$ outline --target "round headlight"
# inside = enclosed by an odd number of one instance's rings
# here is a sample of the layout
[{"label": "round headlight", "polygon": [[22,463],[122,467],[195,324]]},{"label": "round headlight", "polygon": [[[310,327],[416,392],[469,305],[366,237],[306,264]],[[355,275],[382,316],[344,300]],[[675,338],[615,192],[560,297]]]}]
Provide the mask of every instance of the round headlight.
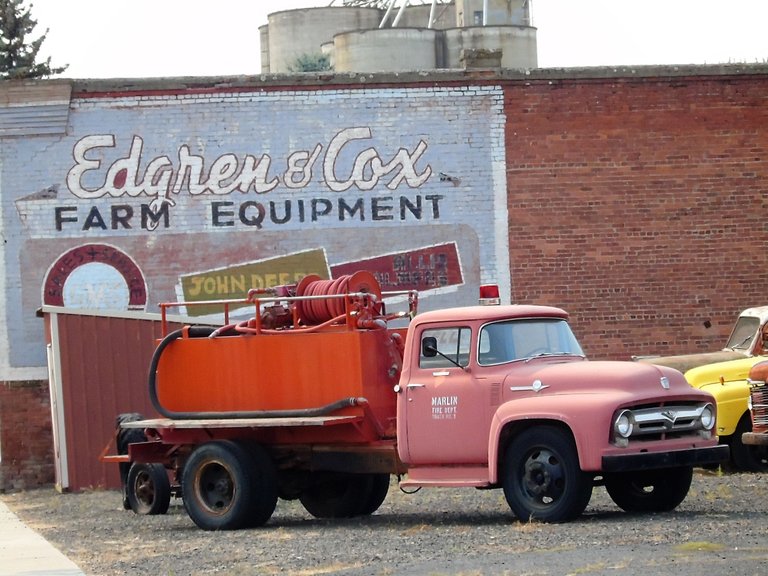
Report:
[{"label": "round headlight", "polygon": [[629,438],[633,432],[634,426],[634,418],[630,410],[623,410],[617,417],[614,422],[614,430],[617,435],[623,438]]},{"label": "round headlight", "polygon": [[711,403],[707,403],[702,409],[700,417],[701,422],[703,429],[708,430],[712,430],[715,425],[715,411],[714,407]]}]

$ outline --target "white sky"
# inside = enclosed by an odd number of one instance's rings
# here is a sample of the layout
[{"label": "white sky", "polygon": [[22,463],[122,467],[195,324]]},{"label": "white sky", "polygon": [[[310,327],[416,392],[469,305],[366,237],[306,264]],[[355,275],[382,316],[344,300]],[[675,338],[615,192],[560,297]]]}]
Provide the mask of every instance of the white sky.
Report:
[{"label": "white sky", "polygon": [[[39,34],[50,29],[41,51],[43,57],[50,55],[54,66],[68,64],[70,68],[60,77],[81,78],[180,76],[214,76],[236,74],[258,74],[260,70],[260,47],[258,27],[267,22],[267,14],[275,11],[328,4],[328,0],[85,0],[26,0],[38,25],[35,30]],[[533,0],[533,23],[537,28],[539,67],[659,64],[706,64],[735,62],[768,63],[768,0]]]}]

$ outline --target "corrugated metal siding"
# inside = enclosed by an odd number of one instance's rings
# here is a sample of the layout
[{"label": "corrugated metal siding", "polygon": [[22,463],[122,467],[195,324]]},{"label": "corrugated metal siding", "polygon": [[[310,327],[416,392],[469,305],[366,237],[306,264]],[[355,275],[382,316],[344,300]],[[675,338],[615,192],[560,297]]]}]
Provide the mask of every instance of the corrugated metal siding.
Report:
[{"label": "corrugated metal siding", "polygon": [[71,81],[54,82],[29,80],[27,81],[7,81],[0,84],[0,137],[30,135],[57,134],[66,134],[69,116],[71,92]]},{"label": "corrugated metal siding", "polygon": [[60,364],[59,385],[62,401],[61,412],[64,416],[64,440],[68,485],[63,487],[73,491],[94,487],[119,488],[118,465],[99,463],[99,456],[114,434],[116,415],[127,412],[139,412],[149,417],[157,417],[149,399],[147,382],[148,368],[157,338],[161,336],[160,320],[147,319],[145,313],[142,318],[111,317],[71,313],[53,313],[50,319],[56,323],[58,335],[58,348],[54,345],[54,354]]},{"label": "corrugated metal siding", "polygon": [[21,106],[10,108],[0,108],[0,136],[17,136],[32,135],[65,134],[69,115],[69,104],[56,104],[50,105]]}]

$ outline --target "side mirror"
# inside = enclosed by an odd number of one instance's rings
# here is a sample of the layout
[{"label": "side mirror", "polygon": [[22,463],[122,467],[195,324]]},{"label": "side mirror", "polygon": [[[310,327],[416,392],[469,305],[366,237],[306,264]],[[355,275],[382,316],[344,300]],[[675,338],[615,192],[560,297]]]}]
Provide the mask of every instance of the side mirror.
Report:
[{"label": "side mirror", "polygon": [[421,353],[423,357],[431,358],[437,356],[437,341],[435,337],[423,337],[421,345]]}]

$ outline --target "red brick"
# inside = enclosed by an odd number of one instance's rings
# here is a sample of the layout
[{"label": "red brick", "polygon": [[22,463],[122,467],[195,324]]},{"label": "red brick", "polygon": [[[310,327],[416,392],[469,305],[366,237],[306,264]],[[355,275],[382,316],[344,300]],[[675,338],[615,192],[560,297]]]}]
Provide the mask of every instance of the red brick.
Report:
[{"label": "red brick", "polygon": [[763,154],[768,148],[768,103],[764,79],[747,76],[732,78],[697,77],[685,78],[566,80],[553,83],[535,81],[507,86],[505,98],[510,249],[513,302],[555,304],[572,312],[573,325],[590,357],[628,358],[631,354],[665,354],[716,350],[723,346],[736,316],[745,307],[765,304],[765,263],[768,235],[764,222],[768,163]]},{"label": "red brick", "polygon": [[0,492],[25,489],[54,483],[54,456],[49,393],[47,382],[0,382]]}]

